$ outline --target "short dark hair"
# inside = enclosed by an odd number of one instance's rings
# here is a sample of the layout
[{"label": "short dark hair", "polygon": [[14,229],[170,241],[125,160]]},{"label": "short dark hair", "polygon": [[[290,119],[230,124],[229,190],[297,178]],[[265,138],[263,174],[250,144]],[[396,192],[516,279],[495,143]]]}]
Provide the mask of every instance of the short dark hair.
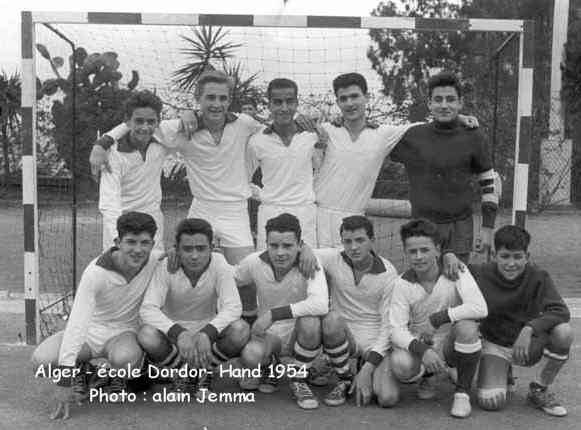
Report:
[{"label": "short dark hair", "polygon": [[289,232],[293,232],[296,237],[298,242],[302,241],[301,240],[301,230],[300,223],[297,217],[288,213],[284,213],[274,218],[269,219],[266,224],[265,230],[267,237],[269,233],[274,231],[282,233]]},{"label": "short dark hair", "polygon": [[147,90],[133,92],[124,102],[124,108],[125,114],[127,118],[131,118],[135,109],[142,108],[149,108],[153,109],[156,113],[158,118],[160,117],[163,105],[161,99],[156,95],[152,92]]},{"label": "short dark hair", "polygon": [[362,228],[365,229],[367,235],[370,239],[374,239],[374,228],[372,223],[366,216],[360,215],[355,215],[344,218],[340,227],[340,234],[342,235],[344,231],[354,231]]},{"label": "short dark hair", "polygon": [[153,217],[149,214],[133,211],[121,215],[117,220],[116,225],[119,241],[127,234],[139,234],[144,232],[149,233],[152,239],[154,238],[157,231],[157,226]]},{"label": "short dark hair", "polygon": [[426,219],[414,219],[401,226],[400,231],[400,235],[402,242],[404,246],[407,239],[411,237],[428,237],[432,239],[435,245],[441,245],[442,239],[436,224]]},{"label": "short dark hair", "polygon": [[431,98],[434,88],[439,87],[454,87],[457,93],[458,97],[462,97],[462,93],[461,84],[457,76],[453,73],[449,71],[443,71],[429,78],[428,83],[428,94],[429,98]]},{"label": "short dark hair", "polygon": [[209,83],[224,84],[228,85],[229,95],[231,96],[234,86],[233,79],[229,75],[222,71],[216,70],[210,70],[202,73],[198,79],[194,92],[194,95],[196,99],[200,98],[202,94],[205,85]]},{"label": "short dark hair", "polygon": [[504,247],[508,250],[515,251],[521,250],[527,252],[531,237],[529,233],[524,229],[518,226],[512,225],[507,225],[498,229],[494,235],[494,246],[496,251]]},{"label": "short dark hair", "polygon": [[212,244],[213,240],[213,230],[211,225],[206,220],[199,218],[186,218],[180,222],[176,228],[175,243],[179,245],[182,235],[185,234],[191,235],[198,234],[202,234],[206,236],[210,245]]},{"label": "short dark hair", "polygon": [[351,73],[342,74],[336,77],[333,81],[333,89],[336,96],[339,89],[346,88],[352,85],[358,86],[364,94],[367,94],[368,90],[367,82],[364,76],[358,73],[353,72]]},{"label": "short dark hair", "polygon": [[298,85],[292,80],[285,78],[275,78],[269,82],[267,89],[267,96],[270,101],[272,90],[277,89],[284,89],[290,88],[294,89],[295,97],[298,97]]},{"label": "short dark hair", "polygon": [[257,106],[257,102],[254,98],[250,97],[246,97],[240,100],[240,106],[248,105],[252,105],[256,110]]}]

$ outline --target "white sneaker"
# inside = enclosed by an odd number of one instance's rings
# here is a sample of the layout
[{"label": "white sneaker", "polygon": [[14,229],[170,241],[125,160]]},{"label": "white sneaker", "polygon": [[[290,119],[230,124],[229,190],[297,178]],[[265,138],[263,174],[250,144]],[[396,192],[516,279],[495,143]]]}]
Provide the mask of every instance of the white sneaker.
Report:
[{"label": "white sneaker", "polygon": [[458,418],[464,418],[468,417],[471,413],[471,407],[470,398],[468,394],[463,392],[455,392],[452,407],[450,411],[451,416]]}]

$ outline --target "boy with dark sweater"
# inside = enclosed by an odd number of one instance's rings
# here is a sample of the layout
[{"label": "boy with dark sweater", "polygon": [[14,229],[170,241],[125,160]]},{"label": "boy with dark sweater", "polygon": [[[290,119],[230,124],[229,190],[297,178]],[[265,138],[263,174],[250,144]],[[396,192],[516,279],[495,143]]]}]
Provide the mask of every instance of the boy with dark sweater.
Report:
[{"label": "boy with dark sweater", "polygon": [[487,302],[489,312],[487,317],[479,324],[483,340],[483,346],[478,379],[478,402],[484,410],[498,410],[506,405],[507,375],[512,363],[523,366],[532,366],[539,362],[544,356],[545,360],[535,381],[530,383],[528,399],[534,406],[553,416],[565,416],[568,411],[556,401],[553,393],[547,390],[567,360],[573,339],[572,329],[569,323],[570,316],[569,311],[556,289],[548,273],[536,267],[529,262],[528,246],[530,242],[530,234],[520,227],[510,225],[499,228],[494,237],[494,262],[479,266],[469,266]]},{"label": "boy with dark sweater", "polygon": [[410,199],[413,218],[425,218],[435,223],[443,239],[442,254],[452,250],[463,262],[468,262],[473,245],[473,231],[472,208],[474,193],[472,186],[472,177],[477,177],[482,195],[482,227],[479,239],[483,250],[490,247],[500,191],[500,183],[491,163],[485,137],[479,129],[465,127],[457,120],[462,106],[462,93],[458,78],[453,73],[443,72],[429,79],[429,94],[428,107],[433,118],[431,122],[414,126],[407,131],[399,143],[390,154],[391,160],[404,163],[410,184]]}]

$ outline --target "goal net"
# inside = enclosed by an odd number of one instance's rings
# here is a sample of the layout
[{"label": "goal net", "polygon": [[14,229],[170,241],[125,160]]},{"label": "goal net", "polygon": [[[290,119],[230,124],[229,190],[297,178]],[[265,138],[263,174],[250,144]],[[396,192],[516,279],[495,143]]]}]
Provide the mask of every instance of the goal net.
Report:
[{"label": "goal net", "polygon": [[[367,78],[370,95],[368,117],[378,123],[404,123],[414,107],[412,93],[397,94],[384,88],[394,83],[385,77],[402,69],[403,64],[386,57],[376,66],[388,72],[381,78],[369,59],[372,52],[378,54],[383,42],[405,31],[410,42],[418,35],[418,20],[385,18],[253,17],[212,16],[204,22],[198,15],[83,14],[55,14],[31,13],[31,58],[23,58],[34,65],[23,68],[30,74],[23,78],[36,96],[30,107],[35,119],[31,131],[36,147],[29,155],[35,159],[24,166],[35,171],[33,197],[24,203],[38,208],[24,220],[37,226],[28,226],[34,239],[28,252],[27,267],[37,273],[26,280],[27,304],[27,313],[39,311],[38,322],[27,316],[27,326],[36,325],[42,338],[62,327],[70,309],[75,285],[87,263],[101,253],[101,217],[97,208],[98,188],[90,177],[88,155],[94,139],[123,120],[121,105],[131,90],[148,89],[156,92],[164,102],[163,118],[174,118],[183,109],[196,108],[192,87],[196,77],[188,74],[206,60],[210,67],[226,71],[235,78],[236,85],[232,109],[237,112],[248,98],[255,100],[260,118],[268,122],[266,87],[271,78],[285,77],[296,81],[299,89],[299,111],[321,121],[333,121],[340,117],[331,85],[333,78],[342,73],[359,72]],[[504,183],[504,206],[517,211],[512,198],[514,188],[526,189],[526,177],[514,172],[519,163],[517,143],[521,119],[526,116],[521,104],[528,91],[523,73],[523,22],[513,21],[497,24],[475,20],[468,27],[446,20],[433,20],[426,28],[441,38],[479,30],[477,57],[465,71],[459,63],[454,64],[465,82],[465,112],[477,117],[484,132],[490,137],[493,159]],[[375,222],[377,251],[402,269],[403,261],[398,231],[410,209],[407,201],[407,181],[403,167],[387,160],[379,176],[368,212]],[[191,198],[179,156],[167,160],[162,179],[165,245],[171,245],[173,228],[187,213]],[[72,105],[73,48],[76,60],[76,106]],[[507,42],[499,56],[496,51],[511,34],[518,36]],[[438,65],[427,65],[426,75],[439,71]],[[515,176],[525,183],[513,186]],[[478,77],[469,75],[480,69]]]}]

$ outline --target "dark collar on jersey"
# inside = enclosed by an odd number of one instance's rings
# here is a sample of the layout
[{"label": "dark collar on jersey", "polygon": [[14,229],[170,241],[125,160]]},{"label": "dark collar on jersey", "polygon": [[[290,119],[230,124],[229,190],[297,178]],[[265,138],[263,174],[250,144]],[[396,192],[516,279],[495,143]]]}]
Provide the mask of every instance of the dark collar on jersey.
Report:
[{"label": "dark collar on jersey", "polygon": [[107,270],[115,272],[119,274],[124,277],[126,276],[119,271],[115,263],[113,256],[113,252],[119,250],[119,247],[113,246],[103,253],[97,260],[96,265],[101,267]]},{"label": "dark collar on jersey", "polygon": [[[379,256],[373,251],[370,252],[373,258],[373,263],[368,273],[373,274],[378,274],[386,272],[386,268],[383,262]],[[351,269],[354,269],[353,263],[344,250],[343,252],[342,250],[341,255],[345,263],[349,265]]]},{"label": "dark collar on jersey", "polygon": [[[95,264],[100,267],[117,273],[126,278],[126,275],[119,270],[115,263],[113,256],[113,252],[119,250],[119,247],[113,246],[103,253],[98,259]],[[138,273],[143,269],[147,263],[147,259],[143,264]]]},{"label": "dark collar on jersey", "polygon": [[452,131],[458,128],[463,127],[459,120],[457,118],[452,121],[448,122],[441,122],[435,121],[435,120],[431,122],[432,126],[437,130],[444,131]]},{"label": "dark collar on jersey", "polygon": [[[275,134],[277,134],[274,128],[274,124],[270,124],[270,125],[266,127],[263,131],[263,134],[270,135],[274,133]],[[295,124],[297,128],[296,134],[298,134],[306,131],[300,124],[295,121]]]},{"label": "dark collar on jersey", "polygon": [[[365,127],[372,129],[376,129],[380,126],[376,122],[366,119]],[[341,117],[330,123],[336,127],[340,128],[344,126],[344,119],[345,118]]]},{"label": "dark collar on jersey", "polygon": [[[121,137],[118,141],[118,146],[117,148],[118,152],[129,153],[140,150],[136,147],[132,144],[129,133]],[[153,135],[150,141],[145,148],[146,151],[149,145],[149,144],[153,142],[158,143],[158,139]]]},{"label": "dark collar on jersey", "polygon": [[[421,284],[420,283],[419,279],[416,273],[413,269],[408,269],[401,275],[402,279],[403,279],[411,283]],[[438,279],[443,274],[442,270],[442,266],[440,263],[439,268]]]},{"label": "dark collar on jersey", "polygon": [[[229,111],[226,115],[225,121],[225,125],[227,125],[234,122],[238,119],[238,116],[230,112]],[[198,127],[196,131],[201,131],[199,130],[207,129],[206,125],[204,123],[202,115],[196,114],[198,125]]]}]

